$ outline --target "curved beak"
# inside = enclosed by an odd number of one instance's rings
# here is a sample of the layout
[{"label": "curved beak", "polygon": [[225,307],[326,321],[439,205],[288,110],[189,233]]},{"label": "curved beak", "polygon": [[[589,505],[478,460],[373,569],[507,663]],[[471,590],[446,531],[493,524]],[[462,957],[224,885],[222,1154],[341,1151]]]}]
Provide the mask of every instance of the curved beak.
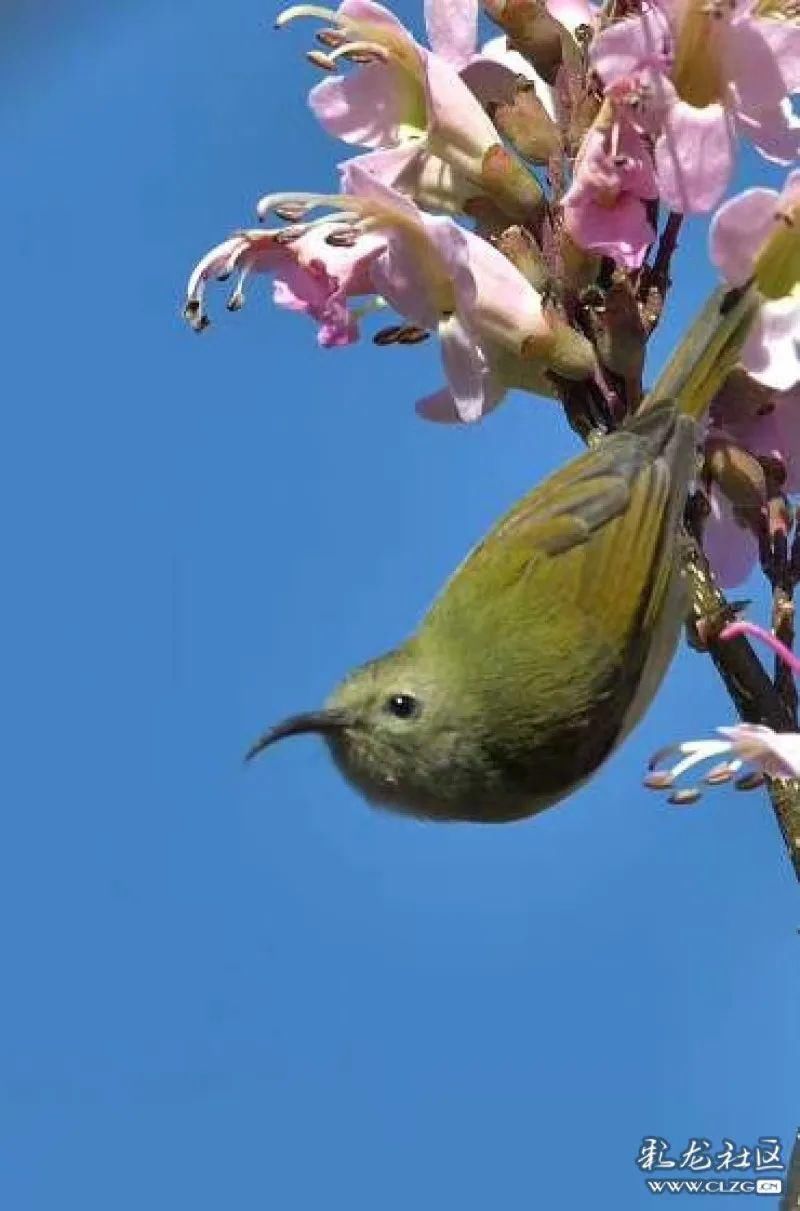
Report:
[{"label": "curved beak", "polygon": [[310,712],[291,716],[271,728],[255,741],[246,754],[244,759],[247,763],[272,744],[291,736],[307,733],[325,733],[339,731],[353,724],[352,716],[347,712],[335,709],[325,709],[314,712]]}]

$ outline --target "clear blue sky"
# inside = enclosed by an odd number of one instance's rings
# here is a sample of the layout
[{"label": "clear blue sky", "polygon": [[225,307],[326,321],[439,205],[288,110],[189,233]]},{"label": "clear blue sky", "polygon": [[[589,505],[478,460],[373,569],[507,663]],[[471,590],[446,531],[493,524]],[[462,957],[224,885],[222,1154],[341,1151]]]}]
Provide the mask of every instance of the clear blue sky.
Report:
[{"label": "clear blue sky", "polygon": [[[346,668],[391,646],[411,629],[445,576],[498,514],[576,447],[555,408],[520,397],[473,430],[442,430],[414,418],[412,399],[441,382],[435,349],[318,351],[310,323],[271,310],[260,289],[236,318],[212,298],[216,326],[198,340],[178,320],[184,278],[197,255],[251,217],[254,200],[267,189],[329,187],[339,149],[320,135],[305,108],[307,29],[272,34],[270,4],[244,0],[98,5],[10,6],[2,20],[3,253],[5,780],[0,880],[3,991],[0,1006],[0,1202],[11,1211],[323,1210],[575,1211],[588,1205],[635,1211],[649,1204],[634,1160],[642,1135],[663,1134],[680,1149],[691,1135],[747,1141],[794,1131],[798,1072],[796,891],[766,800],[719,790],[684,812],[639,789],[647,756],[665,741],[704,734],[731,714],[707,661],[683,650],[649,719],[587,790],[540,819],[499,828],[425,825],[371,812],[341,781],[314,739],[292,741],[246,772],[240,755],[263,726],[292,710],[314,706]],[[712,282],[698,222],[678,261],[685,287],[657,344],[661,354]]]}]

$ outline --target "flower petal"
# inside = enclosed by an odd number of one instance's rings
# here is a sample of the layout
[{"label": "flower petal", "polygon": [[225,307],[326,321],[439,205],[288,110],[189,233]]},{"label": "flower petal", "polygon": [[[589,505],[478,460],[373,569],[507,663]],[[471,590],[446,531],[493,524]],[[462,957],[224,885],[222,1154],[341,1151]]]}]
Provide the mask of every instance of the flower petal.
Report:
[{"label": "flower petal", "polygon": [[643,66],[653,66],[664,54],[669,43],[669,28],[666,17],[654,6],[647,11],[611,24],[593,39],[590,50],[590,63],[606,86],[623,77],[629,76]]},{"label": "flower petal", "polygon": [[800,27],[795,20],[777,20],[764,17],[753,23],[757,26],[759,36],[768,47],[774,58],[776,66],[783,79],[784,94],[791,94],[800,91]]},{"label": "flower petal", "polygon": [[440,314],[430,290],[427,268],[420,258],[410,254],[406,243],[401,236],[392,236],[388,239],[386,249],[373,263],[371,272],[375,290],[401,315],[411,323],[429,330],[435,330]]},{"label": "flower petal", "polygon": [[609,256],[625,268],[638,269],[642,264],[648,248],[656,238],[656,232],[648,221],[645,207],[641,200],[631,195],[620,195],[613,206],[600,205],[589,193],[585,192],[570,199],[567,194],[564,203],[566,229],[577,244],[586,251]]},{"label": "flower petal", "polygon": [[782,59],[787,60],[794,54],[796,62],[800,55],[800,27],[795,27],[789,22],[773,22],[744,18],[727,25],[725,43],[725,64],[742,107],[746,110],[777,107],[791,89],[787,87],[775,51],[763,32],[766,28],[774,26],[775,30],[769,30],[770,38],[781,51]]},{"label": "flower petal", "polygon": [[[481,338],[488,336],[499,345],[518,354],[527,337],[546,336],[550,331],[544,315],[541,296],[512,263],[491,243],[467,230],[458,229],[463,245],[454,245],[448,265],[454,279],[460,309],[468,312],[470,325],[481,333]],[[468,273],[457,269],[455,258],[462,250],[466,253]]]},{"label": "flower petal", "polygon": [[731,505],[713,485],[709,500],[711,512],[706,520],[703,537],[703,548],[721,586],[726,589],[737,586],[746,580],[756,562],[757,550],[755,539],[750,531],[739,526],[734,517]]},{"label": "flower petal", "polygon": [[763,725],[741,723],[737,725],[717,728],[717,732],[729,739],[735,752],[745,760],[760,767],[767,775],[774,777],[800,777],[800,733],[796,732],[778,733]]},{"label": "flower petal", "polygon": [[486,407],[489,372],[486,360],[481,350],[456,314],[439,323],[442,360],[459,417],[464,423],[479,421]]},{"label": "flower petal", "polygon": [[736,115],[737,125],[753,144],[764,158],[783,165],[794,163],[800,154],[800,119],[794,113],[791,100],[786,99],[778,107],[771,109],[763,109],[751,115],[740,109]]},{"label": "flower petal", "polygon": [[399,65],[391,62],[365,64],[346,76],[335,76],[324,79],[311,90],[308,100],[312,111],[327,133],[347,143],[371,148],[392,146],[400,140],[404,128],[425,128],[425,117],[421,91],[414,80]]},{"label": "flower petal", "polygon": [[463,67],[470,59],[475,51],[477,39],[478,5],[477,0],[425,0],[425,22],[429,44],[435,53],[458,68]]},{"label": "flower petal", "polygon": [[458,74],[448,63],[434,55],[425,54],[426,93],[428,108],[428,129],[431,148],[445,160],[452,161],[456,155],[459,161],[479,174],[485,152],[500,142],[499,134],[479,102]]},{"label": "flower petal", "polygon": [[429,154],[424,143],[408,142],[392,148],[383,148],[369,152],[339,166],[343,192],[352,192],[346,185],[349,164],[356,163],[383,184],[412,198],[419,206],[431,211],[439,211],[462,216],[467,201],[475,195],[475,186],[439,157]]},{"label": "flower petal", "polygon": [[[417,401],[415,408],[421,418],[440,424],[462,424],[463,420],[458,410],[452,391],[445,387]],[[490,375],[484,394],[483,417],[494,409],[503,399],[505,392],[502,386]]]},{"label": "flower petal", "polygon": [[723,204],[712,218],[709,233],[709,253],[712,261],[730,285],[737,286],[744,284],[752,274],[755,258],[774,226],[779,197],[775,190],[760,187],[746,190]]},{"label": "flower petal", "polygon": [[522,76],[534,84],[538,96],[552,117],[552,90],[540,79],[531,66],[518,52],[508,50],[505,35],[488,41],[476,56],[460,72],[461,77],[473,94],[485,105],[491,103],[511,103],[516,90],[518,77]]},{"label": "flower petal", "polygon": [[684,213],[703,212],[712,208],[722,196],[732,173],[735,147],[728,117],[721,104],[712,104],[703,108],[697,108],[676,98],[668,107],[664,132],[657,141],[655,151],[657,175],[661,197],[673,210]]},{"label": "flower petal", "polygon": [[786,391],[795,387],[800,379],[800,296],[795,295],[770,301],[762,305],[742,350],[741,362],[756,381],[780,391]]},{"label": "flower petal", "polygon": [[387,8],[371,0],[343,0],[339,7],[338,12],[352,21],[380,27],[406,38],[410,38],[408,31],[399,18]]}]

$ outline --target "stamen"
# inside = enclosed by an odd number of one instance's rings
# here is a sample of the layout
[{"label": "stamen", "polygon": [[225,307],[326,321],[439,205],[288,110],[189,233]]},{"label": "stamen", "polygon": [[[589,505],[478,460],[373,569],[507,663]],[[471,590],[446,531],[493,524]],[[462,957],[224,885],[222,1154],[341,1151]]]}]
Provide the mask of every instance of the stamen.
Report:
[{"label": "stamen", "polygon": [[281,246],[286,246],[298,240],[308,229],[306,225],[295,225],[277,231],[273,233],[273,239],[275,244]]},{"label": "stamen", "polygon": [[281,217],[291,214],[293,217],[288,221],[294,221],[305,216],[313,210],[324,206],[337,210],[345,209],[345,203],[351,207],[354,199],[347,199],[342,195],[330,195],[306,193],[293,193],[285,192],[264,195],[257,203],[256,212],[260,220],[264,221],[271,212]]},{"label": "stamen", "polygon": [[676,806],[690,806],[697,802],[701,797],[701,791],[697,788],[687,788],[674,791],[668,798],[669,803]]},{"label": "stamen", "polygon": [[[726,740],[701,740],[685,742],[660,749],[649,761],[650,772],[645,779],[645,785],[653,789],[666,789],[679,779],[688,769],[710,758],[730,753],[732,748],[731,742]],[[665,759],[677,753],[686,754],[666,771],[656,768],[663,763]]]},{"label": "stamen", "polygon": [[642,783],[646,788],[654,790],[666,790],[671,788],[674,784],[675,780],[671,772],[664,770],[656,770],[646,775]]},{"label": "stamen", "polygon": [[332,73],[336,71],[335,65],[329,55],[319,50],[306,51],[306,59],[314,66],[326,72]]},{"label": "stamen", "polygon": [[382,329],[373,335],[372,340],[375,345],[379,347],[384,347],[396,343],[400,334],[403,330],[403,325],[394,325]]},{"label": "stamen", "polygon": [[210,322],[207,316],[202,310],[202,305],[199,299],[196,298],[188,300],[183,311],[183,317],[190,326],[196,333],[200,333],[209,326]]},{"label": "stamen", "polygon": [[237,259],[247,245],[241,233],[237,233],[212,249],[202,257],[191,273],[187,286],[187,297],[201,302],[205,282],[208,277],[216,277],[219,273],[232,272]]},{"label": "stamen", "polygon": [[730,741],[718,740],[701,741],[687,742],[679,746],[679,750],[687,755],[673,767],[672,774],[676,779],[689,769],[709,758],[732,751]]},{"label": "stamen", "polygon": [[756,789],[764,784],[765,779],[764,774],[760,771],[752,771],[737,779],[734,785],[736,790],[745,791]]},{"label": "stamen", "polygon": [[315,36],[317,41],[330,50],[342,45],[346,38],[345,34],[339,30],[331,29],[325,29],[316,32]]},{"label": "stamen", "polygon": [[236,286],[228,298],[226,305],[228,311],[235,312],[239,310],[243,307],[245,302],[244,283],[248,275],[248,269],[244,269],[240,274]]},{"label": "stamen", "polygon": [[359,232],[349,226],[337,231],[332,231],[325,237],[324,242],[331,247],[350,248],[356,244],[359,237]]},{"label": "stamen", "polygon": [[287,222],[293,223],[304,217],[306,210],[302,205],[293,205],[289,203],[283,205],[277,205],[272,208],[275,216]]},{"label": "stamen", "polygon": [[703,779],[706,784],[712,786],[721,785],[731,781],[737,771],[741,768],[742,762],[738,758],[728,762],[723,762],[713,767],[708,772]]},{"label": "stamen", "polygon": [[430,331],[414,325],[407,325],[401,331],[396,338],[398,343],[402,345],[414,345],[426,341],[431,335]]},{"label": "stamen", "polygon": [[367,41],[354,41],[345,43],[331,52],[329,58],[332,65],[339,59],[343,58],[354,63],[368,63],[376,61],[387,63],[390,57],[385,47],[379,44]]},{"label": "stamen", "polygon": [[275,22],[275,28],[280,29],[294,20],[305,17],[314,18],[337,25],[343,21],[339,13],[326,7],[309,4],[307,5],[293,5],[281,11],[277,16]]}]

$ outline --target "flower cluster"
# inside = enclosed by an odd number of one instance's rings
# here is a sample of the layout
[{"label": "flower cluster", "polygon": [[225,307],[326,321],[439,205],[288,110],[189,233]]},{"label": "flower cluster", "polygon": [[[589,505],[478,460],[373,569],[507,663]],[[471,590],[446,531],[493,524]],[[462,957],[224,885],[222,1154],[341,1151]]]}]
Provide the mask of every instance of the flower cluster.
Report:
[{"label": "flower cluster", "polygon": [[[657,247],[660,205],[675,214],[712,208],[726,189],[738,137],[746,137],[770,158],[791,162],[800,144],[789,97],[800,82],[800,29],[790,0],[629,0],[617,20],[583,0],[486,0],[486,13],[503,32],[480,46],[478,0],[425,0],[426,47],[387,8],[371,0],[344,0],[337,9],[302,3],[279,13],[278,29],[305,18],[321,24],[308,59],[325,76],[308,94],[310,110],[329,134],[361,152],[341,165],[338,194],[270,193],[257,207],[262,223],[276,216],[285,226],[238,233],[206,254],[190,277],[186,317],[198,331],[208,324],[203,295],[207,280],[238,274],[228,307],[241,307],[248,274],[271,273],[275,304],[311,316],[326,349],[355,342],[362,317],[391,306],[401,319],[376,333],[377,344],[411,345],[435,332],[440,341],[446,385],[417,404],[429,419],[475,421],[495,407],[510,387],[564,399],[573,382],[616,420],[639,403],[644,342],[657,321],[668,279],[668,255],[646,260]],[[784,354],[798,316],[795,301],[778,294],[750,343],[744,365],[767,391],[794,392],[796,366]],[[717,217],[711,253],[730,282],[747,272],[741,248],[730,254],[742,221],[764,241],[772,214],[750,222],[759,206],[776,209],[763,190]],[[793,215],[797,182],[790,178],[783,212]],[[618,303],[607,307],[604,295],[613,278]]]},{"label": "flower cluster", "polygon": [[[721,739],[685,741],[662,749],[652,757],[645,784],[650,790],[669,791],[669,800],[673,805],[686,806],[696,803],[701,796],[701,789],[695,786],[678,786],[678,780],[691,769],[715,759],[717,763],[706,770],[703,781],[709,787],[735,781],[736,789],[747,790],[761,786],[765,779],[800,779],[800,731],[778,732],[764,725],[748,723],[716,728]],[[724,628],[719,637],[725,640],[747,634],[767,644],[792,673],[800,673],[800,659],[773,634],[752,623],[738,620]],[[665,759],[677,755],[679,759],[671,766],[663,767]]]},{"label": "flower cluster", "polygon": [[[270,192],[256,207],[261,227],[236,233],[205,255],[190,276],[185,316],[198,332],[209,325],[204,296],[209,280],[236,277],[227,308],[241,308],[248,276],[270,274],[275,304],[313,319],[320,347],[337,348],[359,341],[362,321],[385,316],[372,338],[378,346],[410,347],[434,334],[441,352],[444,385],[417,401],[419,415],[440,422],[476,422],[497,406],[511,388],[560,400],[581,432],[612,427],[639,406],[647,341],[661,315],[670,282],[670,262],[683,216],[716,208],[729,182],[738,143],[744,139],[770,160],[792,164],[800,147],[800,125],[790,101],[800,82],[800,22],[796,0],[630,0],[596,9],[588,0],[484,0],[485,14],[502,32],[480,43],[478,0],[424,0],[427,46],[376,0],[344,0],[337,9],[302,3],[279,13],[279,30],[305,19],[317,23],[317,45],[306,57],[323,78],[308,92],[309,109],[327,132],[355,152],[340,164],[336,193]],[[710,257],[728,287],[756,280],[764,302],[736,365],[717,393],[709,413],[697,490],[703,545],[723,585],[738,584],[775,543],[785,543],[794,518],[787,497],[800,488],[800,253],[800,172],[793,171],[781,191],[755,187],[720,204],[710,223]]]},{"label": "flower cluster", "polygon": [[[305,18],[319,24],[308,61],[323,77],[308,93],[309,108],[326,132],[354,152],[340,164],[337,189],[324,193],[270,192],[256,205],[260,227],[237,232],[204,255],[189,278],[185,317],[197,332],[209,326],[204,297],[209,281],[234,278],[228,310],[241,309],[249,276],[270,275],[274,304],[312,318],[321,348],[338,348],[359,341],[362,321],[395,313],[371,338],[378,346],[410,347],[434,335],[441,351],[444,385],[416,402],[420,416],[438,422],[478,422],[513,389],[560,400],[573,426],[588,438],[616,426],[641,404],[646,344],[659,321],[671,282],[671,262],[684,216],[710,214],[709,253],[728,299],[755,299],[733,361],[723,359],[702,402],[708,409],[686,521],[723,587],[739,584],[759,561],[772,586],[774,634],[738,621],[720,636],[754,635],[774,648],[780,668],[774,680],[794,716],[797,696],[784,682],[800,665],[781,638],[792,639],[792,593],[800,578],[800,534],[790,496],[800,492],[800,171],[791,171],[800,150],[800,122],[791,105],[800,84],[800,11],[797,0],[616,0],[599,7],[589,0],[483,0],[484,14],[501,32],[481,43],[479,0],[425,0],[426,46],[387,8],[373,0],[344,0],[337,9],[302,3],[279,13],[277,29]],[[699,788],[677,784],[689,770],[711,759],[705,785],[734,781],[743,790],[769,779],[800,778],[800,734],[744,723],[718,730],[720,739],[683,742],[656,755],[645,783],[683,805],[699,798]],[[742,140],[770,161],[791,168],[782,189],[753,188],[723,202]]]}]

